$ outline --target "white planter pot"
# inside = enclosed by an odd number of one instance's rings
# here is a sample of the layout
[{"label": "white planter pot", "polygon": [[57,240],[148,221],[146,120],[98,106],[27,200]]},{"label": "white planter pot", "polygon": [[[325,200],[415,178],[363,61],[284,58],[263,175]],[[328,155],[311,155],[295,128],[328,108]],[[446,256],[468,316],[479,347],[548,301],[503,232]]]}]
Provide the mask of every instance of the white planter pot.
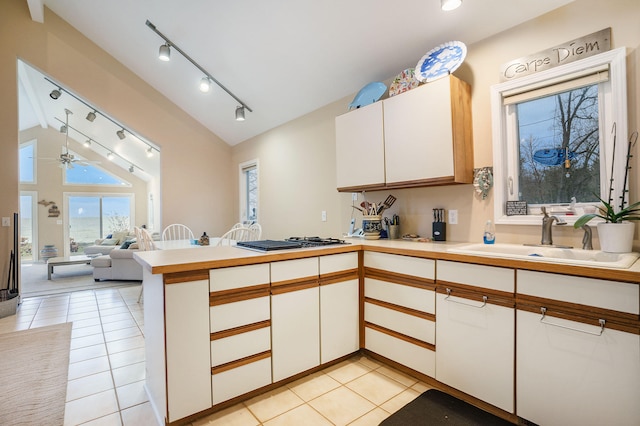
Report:
[{"label": "white planter pot", "polygon": [[614,253],[628,253],[632,251],[635,226],[634,222],[624,222],[620,223],[598,223],[597,227],[601,250],[605,252]]}]

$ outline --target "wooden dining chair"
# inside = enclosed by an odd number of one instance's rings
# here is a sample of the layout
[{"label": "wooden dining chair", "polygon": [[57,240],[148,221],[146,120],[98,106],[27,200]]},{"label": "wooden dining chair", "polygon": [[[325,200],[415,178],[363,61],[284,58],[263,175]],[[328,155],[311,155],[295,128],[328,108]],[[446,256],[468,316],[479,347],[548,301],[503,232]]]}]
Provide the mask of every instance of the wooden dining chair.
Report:
[{"label": "wooden dining chair", "polygon": [[255,241],[260,239],[262,234],[262,230],[259,224],[256,223],[248,226],[243,225],[239,226],[237,224],[224,234],[220,238],[217,243],[218,246],[231,245],[235,242],[240,241]]},{"label": "wooden dining chair", "polygon": [[190,228],[185,225],[181,224],[173,224],[166,226],[162,233],[162,241],[173,240],[192,240],[195,238],[193,233]]}]

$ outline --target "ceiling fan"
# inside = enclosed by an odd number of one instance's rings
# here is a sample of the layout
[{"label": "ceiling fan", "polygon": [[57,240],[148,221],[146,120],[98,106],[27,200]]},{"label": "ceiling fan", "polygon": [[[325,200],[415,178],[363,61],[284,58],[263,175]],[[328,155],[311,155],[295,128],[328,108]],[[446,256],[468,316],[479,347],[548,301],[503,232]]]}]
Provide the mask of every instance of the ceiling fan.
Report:
[{"label": "ceiling fan", "polygon": [[92,162],[77,158],[72,154],[70,153],[68,144],[69,122],[69,115],[73,114],[73,112],[65,108],[66,118],[64,128],[65,137],[65,141],[64,152],[60,154],[58,161],[60,162],[60,167],[66,169],[73,168],[74,164],[83,165],[88,165]]}]

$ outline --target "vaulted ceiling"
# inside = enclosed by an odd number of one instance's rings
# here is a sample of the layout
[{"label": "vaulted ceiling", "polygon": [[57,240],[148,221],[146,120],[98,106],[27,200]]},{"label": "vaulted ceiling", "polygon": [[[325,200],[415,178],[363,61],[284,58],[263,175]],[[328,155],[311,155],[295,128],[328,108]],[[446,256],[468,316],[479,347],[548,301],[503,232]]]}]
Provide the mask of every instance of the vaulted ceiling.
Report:
[{"label": "vaulted ceiling", "polygon": [[[177,1],[171,0],[27,0],[34,20],[44,20],[43,8],[47,7],[98,45],[230,145],[234,145],[358,91],[369,82],[387,80],[408,67],[414,67],[423,55],[437,45],[457,39],[468,45],[507,29],[568,3],[573,0],[464,0],[460,8],[450,12],[440,10],[440,0],[323,0],[250,0],[236,1],[202,0]],[[217,86],[208,93],[201,93],[197,87],[204,74],[173,49],[170,62],[158,61],[158,48],[164,41],[144,24],[148,20],[251,109],[244,122],[235,121],[234,112],[239,103]]]}]

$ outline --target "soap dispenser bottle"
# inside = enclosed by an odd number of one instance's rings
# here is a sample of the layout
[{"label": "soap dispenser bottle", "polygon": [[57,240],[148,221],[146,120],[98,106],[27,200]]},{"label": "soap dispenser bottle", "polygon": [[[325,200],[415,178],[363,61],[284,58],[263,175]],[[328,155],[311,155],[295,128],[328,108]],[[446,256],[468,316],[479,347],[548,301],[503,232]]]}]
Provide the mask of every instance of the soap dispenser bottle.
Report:
[{"label": "soap dispenser bottle", "polygon": [[494,244],[495,242],[495,227],[491,220],[488,220],[485,225],[483,238],[484,244]]}]

